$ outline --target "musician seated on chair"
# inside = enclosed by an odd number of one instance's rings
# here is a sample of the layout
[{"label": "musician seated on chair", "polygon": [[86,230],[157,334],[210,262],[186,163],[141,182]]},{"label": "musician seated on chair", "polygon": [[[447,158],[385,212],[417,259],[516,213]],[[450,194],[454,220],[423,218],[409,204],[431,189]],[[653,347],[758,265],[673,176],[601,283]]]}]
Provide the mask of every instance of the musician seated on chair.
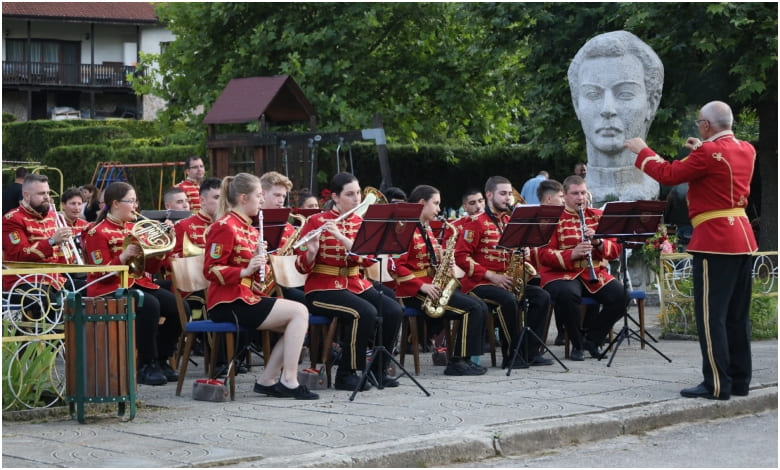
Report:
[{"label": "musician seated on chair", "polygon": [[[50,190],[47,176],[38,174],[27,174],[22,185],[22,199],[19,205],[3,215],[2,232],[3,236],[2,251],[4,261],[55,263],[67,263],[64,253],[64,247],[73,234],[73,228],[66,226],[58,227],[51,201]],[[19,282],[9,299],[12,304],[20,304],[26,293],[32,291],[37,292],[41,286],[33,286],[25,281],[29,277],[2,275],[3,292],[7,293]],[[29,310],[22,307],[24,315],[31,321],[43,320],[43,316],[49,312],[49,297],[40,298],[40,304],[32,305],[28,304]],[[71,290],[71,286],[65,286],[66,277],[53,274],[45,277],[47,283],[46,290],[50,288],[58,290],[64,286]],[[54,317],[48,321],[57,321]]]},{"label": "musician seated on chair", "polygon": [[[464,224],[455,249],[455,263],[467,274],[461,279],[462,291],[480,298],[490,307],[494,307],[497,313],[503,358],[502,368],[508,368],[519,337],[521,316],[520,302],[515,293],[516,280],[508,274],[512,273],[513,252],[496,247],[513,211],[513,196],[511,181],[501,176],[493,176],[488,179],[485,185],[487,204],[483,212],[473,216]],[[523,294],[528,301],[526,324],[541,338],[545,326],[550,299],[548,294],[537,286],[525,285]],[[539,351],[541,344],[531,335],[526,335],[520,351],[528,350],[528,357],[519,356],[511,368],[526,368],[532,366],[552,364],[552,360],[543,356]],[[516,255],[515,261],[521,263]]]},{"label": "musician seated on chair", "polygon": [[409,197],[409,201],[423,204],[419,222],[408,247],[408,251],[390,263],[389,269],[397,282],[396,295],[404,305],[420,310],[431,320],[431,332],[440,332],[444,325],[443,321],[460,320],[454,344],[446,346],[452,349],[452,356],[444,372],[445,375],[461,376],[468,375],[483,375],[487,370],[469,360],[471,356],[481,356],[483,352],[483,334],[486,316],[488,312],[487,305],[479,299],[460,292],[459,284],[452,271],[454,266],[454,246],[457,238],[452,238],[446,249],[442,250],[428,225],[440,212],[440,192],[430,185],[421,185],[414,188]]},{"label": "musician seated on chair", "polygon": [[[403,317],[403,310],[392,291],[363,277],[359,268],[371,265],[375,262],[363,256],[349,254],[363,218],[355,213],[362,199],[359,182],[355,176],[346,172],[335,174],[330,183],[332,209],[309,217],[304,225],[300,235],[300,242],[309,239],[297,249],[296,267],[300,273],[309,273],[304,288],[307,303],[310,313],[331,318],[338,317],[342,332],[341,337],[346,343],[342,349],[341,363],[338,367],[334,385],[338,390],[355,390],[360,380],[355,370],[366,370],[366,348],[375,336],[380,304],[383,316],[382,331],[382,345],[390,352],[397,338]],[[381,373],[384,387],[398,387],[398,382],[381,369],[380,361],[374,361],[372,370],[377,376]],[[361,390],[368,390],[371,386],[367,380]],[[378,288],[384,289],[381,296]],[[314,235],[306,237],[312,231]]]},{"label": "musician seated on chair", "polygon": [[254,385],[255,392],[274,397],[305,400],[318,399],[318,395],[308,390],[306,386],[299,384],[297,376],[299,359],[308,324],[309,315],[305,305],[290,300],[268,297],[263,293],[264,274],[260,272],[266,265],[266,252],[257,228],[252,225],[252,217],[257,216],[264,200],[259,179],[247,172],[223,178],[220,191],[218,218],[207,232],[203,271],[204,275],[210,282],[207,294],[207,307],[212,321],[237,323],[248,330],[270,330],[281,334],[266,361],[263,373]]},{"label": "musician seated on chair", "polygon": [[[167,360],[175,351],[182,326],[179,320],[175,297],[169,290],[162,288],[152,281],[152,274],[158,271],[162,262],[161,254],[145,255],[139,241],[123,247],[124,241],[131,233],[137,218],[136,210],[138,203],[136,192],[130,184],[123,182],[113,182],[104,191],[105,208],[99,213],[96,223],[83,233],[83,240],[86,262],[97,265],[120,265],[143,262],[143,272],[130,277],[128,287],[142,291],[144,297],[143,304],[136,307],[136,347],[138,351],[138,368],[137,383],[149,385],[160,385],[178,380],[178,375],[169,364]],[[102,279],[106,272],[90,272],[88,276],[87,294],[91,297],[111,295],[119,288],[120,278],[115,275]]]},{"label": "musician seated on chair", "polygon": [[[556,315],[560,315],[573,346],[569,359],[576,361],[584,360],[583,350],[587,350],[592,357],[601,357],[600,345],[614,324],[623,314],[627,301],[622,283],[609,274],[602,260],[613,260],[618,258],[621,246],[613,239],[606,238],[592,239],[603,211],[587,207],[588,190],[584,179],[573,174],[564,180],[563,185],[565,207],[556,230],[547,245],[539,249],[541,284],[555,302]],[[598,315],[590,316],[582,327],[588,330],[585,334],[581,334],[580,315],[580,304],[583,296],[594,297],[603,307]],[[584,218],[584,229],[578,211],[581,207]],[[591,282],[590,275],[591,265],[596,278]]]},{"label": "musician seated on chair", "polygon": [[[280,209],[285,207],[285,203],[287,196],[293,185],[291,180],[287,177],[276,171],[272,171],[264,173],[260,178],[261,187],[263,192],[264,200],[261,209]],[[287,242],[296,234],[296,228],[288,221],[286,224],[280,239],[277,255],[292,255],[291,245]],[[302,287],[300,288],[280,287],[282,297],[302,303],[306,303]],[[275,285],[267,285],[269,291],[274,289]],[[270,264],[267,270],[270,270]]]}]

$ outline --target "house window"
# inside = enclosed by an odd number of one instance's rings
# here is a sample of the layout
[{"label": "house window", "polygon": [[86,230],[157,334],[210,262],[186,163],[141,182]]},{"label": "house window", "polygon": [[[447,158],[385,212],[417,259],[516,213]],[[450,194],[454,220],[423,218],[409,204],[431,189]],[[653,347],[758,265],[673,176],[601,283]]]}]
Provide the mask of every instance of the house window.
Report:
[{"label": "house window", "polygon": [[168,48],[171,44],[171,42],[167,41],[169,42],[160,42],[160,54],[164,54]]}]

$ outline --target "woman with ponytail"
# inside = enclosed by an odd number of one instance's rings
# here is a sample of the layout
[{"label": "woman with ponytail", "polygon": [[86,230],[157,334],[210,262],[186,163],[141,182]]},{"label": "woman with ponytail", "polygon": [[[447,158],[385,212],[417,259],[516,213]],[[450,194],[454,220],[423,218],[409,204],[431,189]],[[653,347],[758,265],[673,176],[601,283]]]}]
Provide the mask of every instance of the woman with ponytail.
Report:
[{"label": "woman with ponytail", "polygon": [[[181,331],[174,294],[151,281],[151,274],[159,270],[161,259],[153,256],[145,260],[146,275],[137,279],[130,277],[128,288],[141,290],[144,295],[143,305],[136,307],[136,345],[138,352],[138,368],[137,383],[149,385],[160,385],[178,380],[178,375],[165,360],[173,354]],[[113,182],[104,190],[105,207],[99,213],[96,222],[81,236],[87,263],[98,265],[126,265],[129,258],[142,254],[141,247],[133,243],[123,249],[123,240],[131,232],[136,216],[137,201],[136,192],[130,184],[123,182]],[[119,287],[119,276],[111,276],[101,279],[106,273],[90,272],[87,277],[87,295],[93,297],[113,294]],[[166,320],[160,325],[159,321],[162,315]]]},{"label": "woman with ponytail", "polygon": [[[304,225],[300,233],[301,240],[310,232],[321,227],[325,228],[321,234],[300,247],[297,253],[296,267],[300,273],[309,273],[304,288],[307,305],[313,314],[339,318],[344,330],[341,337],[346,339],[334,384],[335,388],[341,390],[354,390],[360,382],[355,370],[364,370],[366,363],[366,348],[375,336],[378,312],[381,306],[383,315],[382,334],[383,345],[391,351],[397,338],[403,315],[403,311],[392,290],[378,283],[375,285],[360,274],[359,267],[367,267],[376,262],[368,258],[349,253],[363,219],[354,213],[346,217],[340,216],[356,207],[361,203],[361,193],[358,181],[351,173],[343,172],[334,176],[330,185],[333,207],[327,211],[311,216]],[[387,387],[398,387],[398,381],[381,370],[380,361],[375,361],[372,366],[375,374],[382,374],[382,384]],[[369,382],[364,382],[363,390],[370,388]],[[383,289],[383,296],[379,292],[379,288]]]},{"label": "woman with ponytail", "polygon": [[308,311],[305,305],[290,300],[265,296],[261,291],[259,270],[266,267],[265,250],[260,249],[259,231],[252,224],[252,218],[258,215],[263,199],[260,181],[256,176],[246,173],[241,173],[223,179],[220,189],[220,198],[217,219],[206,234],[206,250],[204,264],[204,275],[211,282],[207,294],[207,308],[211,319],[216,322],[235,322],[250,330],[271,330],[281,335],[270,354],[263,373],[253,387],[255,392],[275,397],[305,400],[319,399],[319,396],[298,383],[297,376],[299,359],[308,325]]}]

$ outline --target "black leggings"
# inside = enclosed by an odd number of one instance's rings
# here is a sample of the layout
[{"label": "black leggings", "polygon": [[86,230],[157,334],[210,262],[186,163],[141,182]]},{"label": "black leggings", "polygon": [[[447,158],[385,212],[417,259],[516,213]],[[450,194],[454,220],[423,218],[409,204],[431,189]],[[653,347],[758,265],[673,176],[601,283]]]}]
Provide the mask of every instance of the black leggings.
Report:
[{"label": "black leggings", "polygon": [[364,370],[366,362],[366,349],[370,341],[374,338],[379,306],[381,305],[383,318],[382,335],[383,346],[391,352],[397,337],[403,316],[403,310],[390,289],[381,285],[383,294],[373,287],[359,294],[344,290],[313,291],[306,295],[306,303],[311,314],[339,318],[342,331],[341,338],[346,347],[343,348],[341,363],[337,373],[341,374],[356,370]]}]

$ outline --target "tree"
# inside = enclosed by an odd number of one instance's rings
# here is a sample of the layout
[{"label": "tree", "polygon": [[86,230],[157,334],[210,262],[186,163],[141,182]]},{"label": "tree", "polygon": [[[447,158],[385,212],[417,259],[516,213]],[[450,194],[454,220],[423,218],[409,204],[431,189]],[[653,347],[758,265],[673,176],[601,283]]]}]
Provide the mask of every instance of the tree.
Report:
[{"label": "tree", "polygon": [[469,22],[469,9],[459,4],[382,3],[368,4],[340,3],[169,3],[158,5],[157,13],[177,37],[162,55],[146,59],[159,61],[159,72],[140,80],[137,90],[156,94],[170,101],[163,118],[193,117],[199,122],[198,106],[209,108],[229,80],[236,77],[284,74],[291,75],[317,110],[321,130],[365,127],[377,111],[382,113],[388,136],[412,144],[422,137],[426,142],[465,141],[473,140],[480,143],[503,142],[517,134],[510,108],[516,108],[520,96],[515,85],[518,48],[505,49],[499,54],[487,54],[484,30]]}]

